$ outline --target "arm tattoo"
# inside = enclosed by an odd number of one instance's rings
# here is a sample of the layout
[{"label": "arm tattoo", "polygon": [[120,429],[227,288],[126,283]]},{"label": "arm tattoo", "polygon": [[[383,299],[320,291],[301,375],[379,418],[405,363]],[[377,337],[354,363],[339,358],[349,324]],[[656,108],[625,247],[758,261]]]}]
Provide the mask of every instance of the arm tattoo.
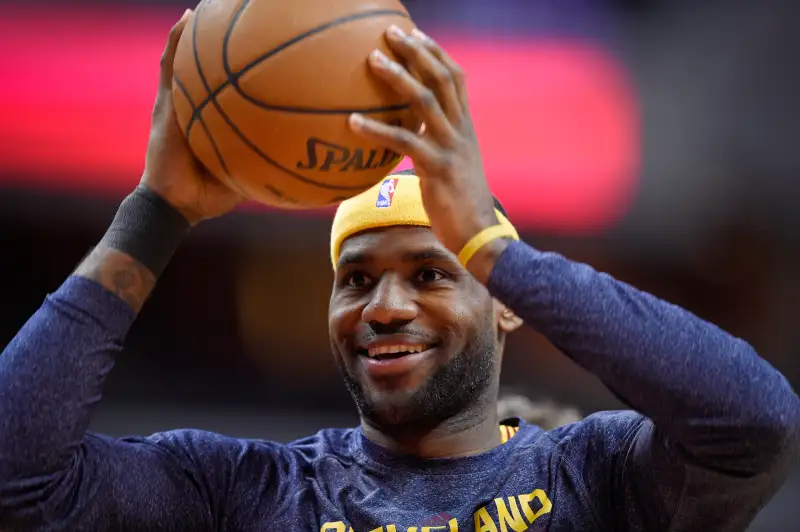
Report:
[{"label": "arm tattoo", "polygon": [[154,274],[138,261],[125,253],[101,245],[94,249],[78,267],[74,274],[93,280],[97,282],[124,301],[137,312],[141,309],[145,301],[153,289],[156,281]]}]

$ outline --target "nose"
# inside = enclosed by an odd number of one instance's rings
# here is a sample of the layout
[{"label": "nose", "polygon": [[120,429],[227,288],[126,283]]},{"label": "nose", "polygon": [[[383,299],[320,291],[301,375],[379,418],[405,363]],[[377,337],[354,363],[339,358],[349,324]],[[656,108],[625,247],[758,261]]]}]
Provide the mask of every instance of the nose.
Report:
[{"label": "nose", "polygon": [[417,316],[418,308],[407,288],[394,275],[386,273],[372,291],[372,296],[369,302],[362,311],[362,322],[369,324],[379,324],[383,325],[407,323]]}]

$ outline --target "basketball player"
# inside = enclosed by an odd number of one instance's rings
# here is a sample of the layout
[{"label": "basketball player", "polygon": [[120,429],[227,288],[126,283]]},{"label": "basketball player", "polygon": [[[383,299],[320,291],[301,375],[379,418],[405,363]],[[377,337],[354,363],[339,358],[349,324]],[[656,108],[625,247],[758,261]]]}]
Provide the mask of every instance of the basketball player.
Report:
[{"label": "basketball player", "polygon": [[[87,432],[92,412],[127,331],[188,227],[230,210],[240,198],[208,178],[191,157],[176,126],[170,97],[171,63],[183,21],[174,28],[165,53],[142,185],[124,200],[106,236],[56,292],[50,295],[0,356],[0,526],[1,530],[120,531],[184,530],[352,532],[560,530],[579,531],[742,530],[780,485],[798,454],[800,402],[785,379],[746,344],[687,312],[582,265],[523,244],[489,192],[469,115],[463,76],[444,52],[424,36],[387,33],[387,38],[409,70],[378,55],[370,59],[376,74],[412,102],[427,128],[422,136],[353,116],[353,129],[413,157],[417,175],[394,176],[387,207],[377,207],[381,184],[339,206],[330,238],[335,277],[330,300],[329,328],[332,352],[361,415],[360,428],[323,431],[291,444],[241,440],[188,429],[122,440]],[[505,337],[524,323],[540,332],[629,403],[632,411],[601,413],[549,432],[519,420],[513,432],[499,425],[496,407],[500,364]]]}]

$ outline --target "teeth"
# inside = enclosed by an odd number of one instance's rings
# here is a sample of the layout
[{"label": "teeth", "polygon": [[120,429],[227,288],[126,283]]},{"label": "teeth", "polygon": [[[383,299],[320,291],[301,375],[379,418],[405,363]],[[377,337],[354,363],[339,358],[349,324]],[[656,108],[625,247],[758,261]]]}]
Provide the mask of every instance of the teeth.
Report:
[{"label": "teeth", "polygon": [[419,353],[426,350],[430,347],[426,345],[393,345],[389,346],[383,346],[370,348],[368,351],[369,357],[375,357],[380,355],[406,353]]}]

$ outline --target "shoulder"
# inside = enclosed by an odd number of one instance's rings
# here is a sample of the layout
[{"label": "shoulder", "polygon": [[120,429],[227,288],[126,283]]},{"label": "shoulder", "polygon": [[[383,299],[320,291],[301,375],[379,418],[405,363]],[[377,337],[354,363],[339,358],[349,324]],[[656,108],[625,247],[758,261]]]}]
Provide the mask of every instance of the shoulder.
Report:
[{"label": "shoulder", "polygon": [[[144,437],[129,437],[116,440],[122,444],[139,446],[143,449],[150,449],[171,455],[178,460],[205,463],[223,461],[237,463],[253,461],[257,462],[274,461],[313,462],[324,456],[345,456],[349,455],[354,429],[323,429],[312,435],[287,443],[283,443],[269,440],[236,438],[213,432],[194,429],[179,429],[157,433]],[[114,445],[114,439],[93,435],[97,440],[107,445]]]},{"label": "shoulder", "polygon": [[264,495],[268,497],[285,486],[314,476],[322,461],[328,459],[349,463],[353,429],[327,429],[310,436],[288,443],[265,440],[236,438],[208,431],[189,429],[178,429],[141,437],[115,438],[94,434],[87,435],[85,442],[88,446],[98,448],[105,447],[124,446],[128,452],[138,453],[167,470],[180,471],[192,477],[198,484],[213,485],[225,492],[235,486],[265,487]]},{"label": "shoulder", "polygon": [[626,460],[638,437],[644,431],[650,431],[653,427],[652,422],[646,417],[633,411],[606,411],[591,415],[580,421],[562,426],[546,432],[542,432],[541,439],[542,445],[549,446],[551,459],[554,459],[582,485],[588,497],[598,508],[602,507],[603,496],[602,491],[610,486],[615,486],[620,473],[624,469]]},{"label": "shoulder", "polygon": [[332,459],[349,462],[352,458],[357,436],[357,430],[352,429],[323,429],[310,436],[293,441],[285,446],[286,452],[295,459],[310,463],[316,462],[322,459]]},{"label": "shoulder", "polygon": [[643,424],[649,423],[649,419],[639,413],[628,410],[620,411],[603,411],[588,416],[581,421],[556,428],[547,434],[552,438],[567,441],[572,444],[582,445],[602,442],[610,451],[629,439]]},{"label": "shoulder", "polygon": [[561,449],[562,453],[573,462],[581,462],[595,458],[600,459],[604,457],[609,458],[618,455],[628,448],[636,435],[639,431],[651,425],[650,419],[634,411],[605,411],[593,414],[577,422],[567,424],[548,431],[522,423],[519,433],[528,438],[538,438],[543,437],[547,443]]}]

